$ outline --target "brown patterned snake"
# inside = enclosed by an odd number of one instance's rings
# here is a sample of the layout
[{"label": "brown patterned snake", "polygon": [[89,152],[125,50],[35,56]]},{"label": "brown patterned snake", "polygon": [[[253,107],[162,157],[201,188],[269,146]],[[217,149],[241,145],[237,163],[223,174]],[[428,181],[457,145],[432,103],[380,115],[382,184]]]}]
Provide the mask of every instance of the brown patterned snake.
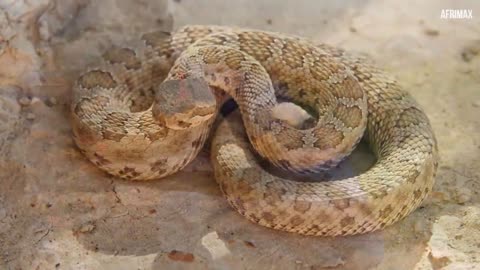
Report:
[{"label": "brown patterned snake", "polygon": [[[95,164],[112,175],[134,180],[144,180],[158,178],[174,173],[186,166],[198,153],[205,141],[226,93],[234,98],[239,106],[246,132],[240,123],[224,121],[216,131],[211,152],[215,176],[230,204],[249,220],[271,228],[308,235],[347,235],[369,232],[385,227],[404,217],[417,207],[432,189],[437,163],[436,141],[427,117],[408,93],[400,89],[396,81],[363,59],[325,45],[316,45],[301,38],[262,31],[210,26],[186,26],[171,34],[159,31],[145,34],[127,46],[110,48],[103,56],[101,63],[82,74],[74,85],[74,98],[71,106],[75,141],[84,154]],[[263,169],[251,148],[250,143],[259,155],[278,167],[300,173],[318,172],[334,166],[350,153],[362,136],[366,127],[365,136],[377,159],[373,167],[358,176],[334,181],[303,182],[280,178]],[[277,97],[294,102],[314,113],[316,122],[295,128],[272,114],[278,106]]]}]

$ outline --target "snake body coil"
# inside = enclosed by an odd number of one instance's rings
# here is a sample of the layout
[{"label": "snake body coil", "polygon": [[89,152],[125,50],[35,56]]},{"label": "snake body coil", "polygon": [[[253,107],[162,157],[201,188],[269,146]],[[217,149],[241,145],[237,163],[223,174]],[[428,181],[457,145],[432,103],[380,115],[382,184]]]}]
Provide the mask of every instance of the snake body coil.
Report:
[{"label": "snake body coil", "polygon": [[[314,44],[302,38],[262,31],[212,26],[186,26],[171,34],[159,31],[148,33],[127,46],[113,47],[102,56],[101,63],[83,73],[75,83],[73,101],[71,106],[75,141],[84,154],[99,167],[113,175],[132,180],[156,179],[177,172],[189,163],[203,146],[226,93],[238,103],[245,129],[239,121],[223,121],[215,133],[211,154],[216,179],[229,202],[239,213],[258,224],[276,229],[308,235],[347,235],[369,232],[385,227],[406,216],[418,206],[432,189],[437,165],[437,150],[436,141],[427,117],[410,95],[399,87],[396,81],[364,59],[323,44]],[[336,165],[351,152],[367,130],[365,136],[377,159],[375,165],[366,172],[352,178],[322,182],[300,182],[274,176],[261,167],[251,147],[262,157],[278,167],[302,174],[323,171]],[[279,104],[277,98],[297,103],[315,114],[315,122],[301,128],[294,127],[271,114]]]}]

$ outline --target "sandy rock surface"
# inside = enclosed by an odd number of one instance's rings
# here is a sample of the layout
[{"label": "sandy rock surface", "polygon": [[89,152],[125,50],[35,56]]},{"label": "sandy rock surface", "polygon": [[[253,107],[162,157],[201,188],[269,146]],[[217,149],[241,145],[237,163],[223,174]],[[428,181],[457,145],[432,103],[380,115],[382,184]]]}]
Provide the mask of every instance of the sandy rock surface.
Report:
[{"label": "sandy rock surface", "polygon": [[[474,0],[382,1],[377,0],[333,1],[257,1],[177,0],[173,1],[121,0],[92,1],[86,0],[2,0],[0,4],[0,269],[480,269],[480,168],[480,3]],[[328,238],[303,237],[270,230],[250,223],[228,206],[214,180],[207,153],[203,153],[182,172],[162,180],[145,183],[126,182],[109,177],[97,169],[80,154],[72,140],[68,112],[72,82],[81,70],[113,43],[120,43],[148,30],[161,28],[167,30],[191,23],[236,25],[291,33],[365,53],[396,76],[426,110],[438,139],[441,161],[433,193],[423,206],[404,220],[383,231],[352,237]],[[473,8],[474,20],[440,20],[440,11],[446,8]]]}]

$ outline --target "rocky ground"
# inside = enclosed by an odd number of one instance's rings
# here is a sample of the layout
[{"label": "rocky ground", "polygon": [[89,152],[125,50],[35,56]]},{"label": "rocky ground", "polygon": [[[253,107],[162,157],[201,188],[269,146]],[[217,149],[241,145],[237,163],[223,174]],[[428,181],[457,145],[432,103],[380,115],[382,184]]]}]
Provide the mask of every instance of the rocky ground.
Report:
[{"label": "rocky ground", "polygon": [[[480,119],[480,2],[473,0],[384,1],[376,0],[335,1],[241,0],[234,1],[204,0],[147,1],[111,0],[100,1],[78,0],[1,0],[0,8],[0,269],[480,269],[480,195]],[[207,154],[203,153],[185,170],[166,179],[147,183],[134,183],[113,179],[92,166],[77,150],[72,142],[68,111],[72,82],[81,70],[111,44],[122,42],[139,33],[158,28],[167,30],[191,23],[202,24],[209,23],[235,25],[286,32],[366,53],[396,76],[426,110],[438,138],[441,160],[434,192],[421,208],[399,223],[383,231],[354,237],[325,238],[305,237],[270,230],[250,223],[227,205],[214,181]],[[441,10],[446,8],[473,9],[473,20],[440,20]]]}]

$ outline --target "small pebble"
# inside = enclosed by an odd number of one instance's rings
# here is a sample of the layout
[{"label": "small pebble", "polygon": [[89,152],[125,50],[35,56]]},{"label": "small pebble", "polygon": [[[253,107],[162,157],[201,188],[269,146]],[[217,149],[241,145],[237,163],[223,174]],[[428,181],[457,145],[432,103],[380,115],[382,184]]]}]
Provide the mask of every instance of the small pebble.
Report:
[{"label": "small pebble", "polygon": [[469,202],[471,199],[471,192],[469,189],[463,188],[458,190],[457,189],[456,198],[456,202],[459,204],[463,204]]},{"label": "small pebble", "polygon": [[29,105],[33,106],[37,104],[39,104],[43,103],[41,99],[37,97],[33,97],[31,100],[31,104]]},{"label": "small pebble", "polygon": [[168,258],[175,261],[189,262],[193,262],[195,260],[195,256],[192,253],[184,252],[176,250],[172,250],[169,254],[168,252]]},{"label": "small pebble", "polygon": [[428,258],[434,270],[435,269],[445,269],[443,268],[451,263],[451,260],[447,257],[440,257],[432,255],[431,251],[428,255]]},{"label": "small pebble", "polygon": [[437,36],[439,35],[439,31],[435,29],[432,29],[428,28],[424,30],[424,33],[429,36]]},{"label": "small pebble", "polygon": [[446,193],[437,191],[433,191],[430,196],[430,200],[434,203],[440,203],[445,202],[449,200],[448,195]]},{"label": "small pebble", "polygon": [[466,62],[470,62],[473,58],[480,54],[480,40],[475,40],[473,41],[472,41],[468,44],[462,49],[461,54],[462,59]]},{"label": "small pebble", "polygon": [[25,106],[29,106],[31,103],[31,99],[27,97],[23,97],[18,100],[18,101],[20,105]]},{"label": "small pebble", "polygon": [[49,97],[46,103],[48,106],[53,106],[58,104],[58,102],[56,98],[54,97]]},{"label": "small pebble", "polygon": [[90,223],[88,223],[83,225],[82,225],[79,230],[81,233],[85,233],[93,231],[95,229],[95,225]]},{"label": "small pebble", "polygon": [[36,115],[32,113],[28,113],[26,116],[26,119],[30,120],[34,120],[36,116],[34,116]]},{"label": "small pebble", "polygon": [[245,245],[249,247],[254,248],[256,247],[252,242],[248,241],[244,241]]}]

